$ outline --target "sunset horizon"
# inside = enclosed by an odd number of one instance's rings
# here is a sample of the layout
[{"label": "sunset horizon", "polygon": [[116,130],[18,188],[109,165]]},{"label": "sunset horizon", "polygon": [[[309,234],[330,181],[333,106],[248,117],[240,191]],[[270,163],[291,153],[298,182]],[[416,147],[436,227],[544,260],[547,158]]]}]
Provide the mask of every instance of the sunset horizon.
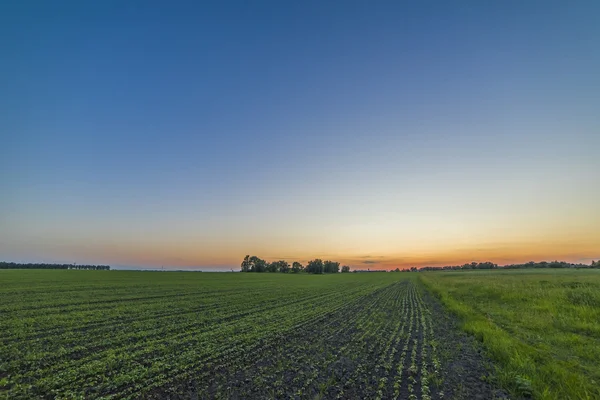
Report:
[{"label": "sunset horizon", "polygon": [[550,6],[487,4],[402,5],[324,4],[318,2],[302,5],[153,4],[143,8],[105,3],[26,6],[12,3],[2,14],[4,36],[14,38],[0,69],[11,81],[3,92],[5,115],[0,124],[3,139],[0,256],[4,261],[97,263],[124,266],[235,269],[247,253],[271,260],[335,259],[354,268],[374,268],[438,266],[488,260],[500,264],[544,260],[587,262],[600,258],[599,170],[600,55],[593,43],[600,31],[587,7],[557,3]]}]

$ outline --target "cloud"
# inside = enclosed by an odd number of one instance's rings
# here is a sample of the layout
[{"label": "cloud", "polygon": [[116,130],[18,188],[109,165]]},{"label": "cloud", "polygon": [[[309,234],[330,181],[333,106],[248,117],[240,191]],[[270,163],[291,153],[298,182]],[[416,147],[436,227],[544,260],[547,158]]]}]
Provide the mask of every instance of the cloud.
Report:
[{"label": "cloud", "polygon": [[379,262],[370,260],[366,260],[361,262],[364,264],[376,264]]}]

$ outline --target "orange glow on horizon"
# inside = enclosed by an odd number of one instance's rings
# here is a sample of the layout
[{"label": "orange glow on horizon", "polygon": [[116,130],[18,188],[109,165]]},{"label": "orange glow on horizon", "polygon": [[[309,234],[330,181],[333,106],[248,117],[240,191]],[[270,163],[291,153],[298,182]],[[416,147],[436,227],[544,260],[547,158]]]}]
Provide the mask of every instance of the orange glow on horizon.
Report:
[{"label": "orange glow on horizon", "polygon": [[587,242],[567,243],[559,243],[555,241],[490,245],[482,245],[472,249],[467,248],[445,249],[397,253],[371,254],[320,253],[304,254],[297,252],[265,252],[223,247],[219,248],[205,248],[183,244],[172,246],[158,246],[154,244],[120,245],[111,245],[76,251],[76,257],[98,260],[105,260],[108,264],[157,267],[164,266],[186,268],[207,266],[237,269],[246,254],[256,255],[269,261],[284,259],[289,262],[298,261],[304,264],[311,259],[318,258],[338,261],[343,265],[349,265],[354,269],[388,269],[431,266],[461,265],[465,263],[489,261],[502,265],[532,261],[551,261],[556,259],[572,262],[582,262],[600,257],[600,249],[593,240]]}]

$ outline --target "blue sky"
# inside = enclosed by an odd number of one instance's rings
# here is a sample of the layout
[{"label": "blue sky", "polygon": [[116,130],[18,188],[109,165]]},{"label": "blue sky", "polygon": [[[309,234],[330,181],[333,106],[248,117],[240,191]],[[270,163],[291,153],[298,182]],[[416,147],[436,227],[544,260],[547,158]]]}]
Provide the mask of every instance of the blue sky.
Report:
[{"label": "blue sky", "polygon": [[91,262],[121,265],[236,266],[245,254],[302,261],[313,257],[336,258],[358,267],[369,258],[381,266],[441,264],[486,259],[510,262],[556,258],[583,260],[600,257],[598,194],[600,131],[600,6],[595,2],[293,2],[23,2],[0,4],[1,93],[0,100],[1,169],[0,253],[5,259]]}]

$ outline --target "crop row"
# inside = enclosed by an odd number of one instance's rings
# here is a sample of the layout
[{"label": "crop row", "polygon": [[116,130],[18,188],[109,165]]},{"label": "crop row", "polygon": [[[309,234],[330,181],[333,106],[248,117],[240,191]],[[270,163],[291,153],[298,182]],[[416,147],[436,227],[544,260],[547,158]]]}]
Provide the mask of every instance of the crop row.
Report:
[{"label": "crop row", "polygon": [[440,365],[437,356],[431,315],[416,286],[408,282],[400,282],[378,290],[312,324],[307,324],[286,335],[275,338],[250,351],[241,350],[226,358],[216,360],[210,367],[196,372],[190,371],[185,377],[149,392],[153,398],[175,397],[224,398],[258,398],[266,396],[272,398],[371,398],[380,399],[397,398],[422,399],[443,398],[443,393],[436,389],[441,381]]},{"label": "crop row", "polygon": [[[349,280],[344,284],[320,284],[298,284],[291,287],[269,286],[260,281],[256,286],[246,284],[245,290],[218,296],[218,291],[205,287],[195,291],[189,286],[182,289],[179,295],[165,297],[165,292],[144,290],[130,295],[131,301],[122,301],[106,296],[100,301],[95,297],[83,302],[81,292],[74,296],[72,292],[61,293],[59,284],[53,291],[55,297],[51,302],[46,291],[40,297],[49,303],[43,308],[7,306],[13,312],[3,312],[3,335],[0,340],[0,395],[15,399],[38,397],[67,398],[89,397],[127,398],[169,387],[174,383],[198,380],[195,375],[208,375],[221,365],[228,365],[241,357],[270,347],[290,334],[308,331],[318,332],[341,316],[350,314],[352,309],[364,299],[379,298],[374,295],[391,284],[381,280],[366,283]],[[45,318],[42,311],[61,310],[58,318]]]}]

